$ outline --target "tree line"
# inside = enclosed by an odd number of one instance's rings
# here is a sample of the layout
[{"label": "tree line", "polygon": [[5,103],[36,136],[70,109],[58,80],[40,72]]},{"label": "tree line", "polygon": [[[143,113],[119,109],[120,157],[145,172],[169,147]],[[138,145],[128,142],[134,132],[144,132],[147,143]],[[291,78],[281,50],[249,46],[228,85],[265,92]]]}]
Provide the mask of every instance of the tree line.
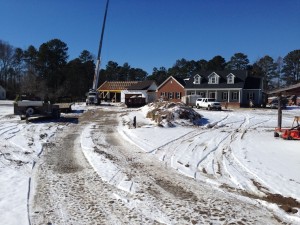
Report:
[{"label": "tree line", "polygon": [[[0,85],[4,87],[7,91],[7,97],[13,99],[17,94],[24,93],[31,94],[43,98],[46,96],[52,100],[59,96],[71,96],[76,99],[83,99],[88,91],[92,86],[95,68],[95,57],[88,51],[84,49],[76,59],[69,60],[68,49],[67,44],[58,39],[53,39],[42,44],[37,48],[31,45],[26,49],[16,48],[4,41],[0,40]],[[159,86],[169,76],[184,78],[192,76],[192,74],[198,71],[239,70],[248,70],[252,75],[262,77],[264,81],[265,90],[271,90],[293,84],[298,83],[300,79],[300,50],[295,50],[290,52],[284,57],[279,57],[275,59],[267,55],[250,64],[247,55],[243,53],[235,53],[227,62],[222,56],[218,55],[209,60],[202,59],[198,60],[187,60],[183,58],[176,61],[171,68],[159,67],[154,67],[151,75],[140,68],[133,68],[127,62],[122,65],[110,60],[105,67],[100,72],[99,85],[106,81],[130,81],[155,80]]]}]

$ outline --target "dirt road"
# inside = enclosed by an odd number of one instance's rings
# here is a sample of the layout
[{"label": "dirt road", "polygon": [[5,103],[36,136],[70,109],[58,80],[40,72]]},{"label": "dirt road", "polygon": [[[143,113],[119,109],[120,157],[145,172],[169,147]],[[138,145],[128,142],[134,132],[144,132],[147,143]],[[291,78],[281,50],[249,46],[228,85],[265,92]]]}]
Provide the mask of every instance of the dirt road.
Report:
[{"label": "dirt road", "polygon": [[[282,222],[257,202],[233,194],[222,192],[213,188],[207,184],[197,182],[193,179],[181,175],[176,171],[159,161],[155,157],[145,153],[121,139],[116,129],[118,122],[117,118],[119,111],[113,110],[89,110],[80,117],[78,123],[70,123],[59,130],[51,142],[46,145],[40,159],[34,169],[33,182],[34,186],[30,199],[29,213],[31,224],[114,224],[244,224],[278,224]],[[96,146],[94,151],[115,165],[118,170],[113,178],[107,182],[100,177],[86,159],[81,149],[80,138],[83,128],[93,122],[96,126],[92,134],[92,139]],[[126,176],[129,186],[128,190],[120,189],[120,183]],[[105,144],[99,141],[105,139]]]}]

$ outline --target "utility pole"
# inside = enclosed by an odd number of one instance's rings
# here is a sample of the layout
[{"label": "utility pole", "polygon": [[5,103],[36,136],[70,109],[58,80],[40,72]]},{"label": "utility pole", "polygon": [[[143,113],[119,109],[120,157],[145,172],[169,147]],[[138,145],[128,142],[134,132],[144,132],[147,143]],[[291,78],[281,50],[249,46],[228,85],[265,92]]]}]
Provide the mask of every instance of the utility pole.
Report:
[{"label": "utility pole", "polygon": [[278,94],[278,129],[281,130],[282,126],[282,106],[281,108],[282,102],[282,94],[280,91]]}]

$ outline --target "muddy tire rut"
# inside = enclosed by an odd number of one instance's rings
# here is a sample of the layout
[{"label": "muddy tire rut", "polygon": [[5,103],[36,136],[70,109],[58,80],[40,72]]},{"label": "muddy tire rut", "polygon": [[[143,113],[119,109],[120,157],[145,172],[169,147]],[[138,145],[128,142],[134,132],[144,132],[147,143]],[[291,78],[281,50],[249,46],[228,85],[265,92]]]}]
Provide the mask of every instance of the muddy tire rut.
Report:
[{"label": "muddy tire rut", "polygon": [[[70,124],[57,133],[50,144],[45,146],[43,153],[34,170],[33,182],[34,186],[30,201],[30,215],[31,224],[118,224],[211,224],[279,224],[271,212],[262,208],[259,204],[243,200],[231,193],[226,194],[207,185],[181,175],[158,160],[155,156],[144,152],[121,138],[116,129],[118,122],[117,118],[119,111],[107,111],[100,109],[85,112],[79,119],[79,124]],[[95,152],[102,155],[116,165],[120,171],[110,182],[103,181],[88,162],[82,152],[80,141],[80,136],[83,128],[92,122],[96,126],[91,134],[95,146]],[[122,178],[120,174],[124,174],[128,180],[135,184],[135,189],[129,193],[117,187]],[[106,144],[98,142],[100,135],[105,138]]]},{"label": "muddy tire rut", "polygon": [[[82,153],[79,140],[81,129],[80,124],[74,124],[69,126],[56,135],[54,142],[56,144],[47,145],[44,150],[41,160],[36,166],[35,173],[33,180],[35,184],[34,191],[32,195],[30,214],[31,220],[31,224],[113,224],[108,221],[119,221],[119,224],[126,224],[126,218],[122,218],[122,214],[129,214],[129,210],[125,207],[112,196],[114,186],[108,185],[102,181],[94,170],[89,164]],[[115,210],[119,213],[110,213]]]}]

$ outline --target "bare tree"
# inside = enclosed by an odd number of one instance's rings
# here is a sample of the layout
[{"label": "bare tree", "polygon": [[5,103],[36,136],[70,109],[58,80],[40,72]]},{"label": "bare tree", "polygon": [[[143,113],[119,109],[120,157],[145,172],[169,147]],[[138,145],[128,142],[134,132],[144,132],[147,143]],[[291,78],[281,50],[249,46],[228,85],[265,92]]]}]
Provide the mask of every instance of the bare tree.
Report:
[{"label": "bare tree", "polygon": [[12,66],[13,63],[14,49],[12,46],[5,42],[1,40],[0,41],[0,83],[2,83],[5,88],[7,85],[8,75]]}]

